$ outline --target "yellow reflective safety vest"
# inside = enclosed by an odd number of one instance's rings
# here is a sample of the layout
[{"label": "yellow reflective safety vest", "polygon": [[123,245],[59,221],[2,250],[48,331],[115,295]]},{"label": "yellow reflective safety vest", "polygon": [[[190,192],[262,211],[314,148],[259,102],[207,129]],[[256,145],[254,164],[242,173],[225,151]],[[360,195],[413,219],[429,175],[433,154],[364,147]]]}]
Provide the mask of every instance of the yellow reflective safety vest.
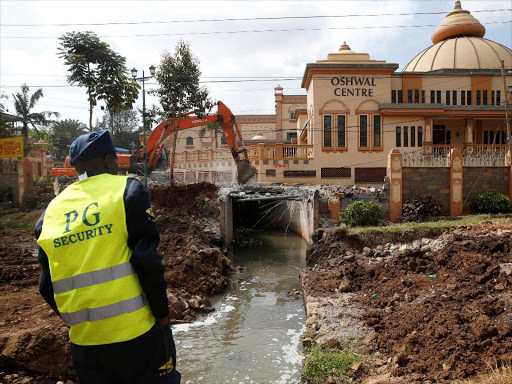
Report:
[{"label": "yellow reflective safety vest", "polygon": [[69,186],[50,203],[45,213],[41,234],[37,242],[47,255],[56,304],[62,318],[70,328],[69,335],[71,342],[80,345],[102,345],[130,340],[148,331],[155,323],[155,319],[146,301],[137,275],[130,262],[132,252],[128,245],[128,235],[124,202],[124,194],[128,177],[100,174],[75,183]]}]

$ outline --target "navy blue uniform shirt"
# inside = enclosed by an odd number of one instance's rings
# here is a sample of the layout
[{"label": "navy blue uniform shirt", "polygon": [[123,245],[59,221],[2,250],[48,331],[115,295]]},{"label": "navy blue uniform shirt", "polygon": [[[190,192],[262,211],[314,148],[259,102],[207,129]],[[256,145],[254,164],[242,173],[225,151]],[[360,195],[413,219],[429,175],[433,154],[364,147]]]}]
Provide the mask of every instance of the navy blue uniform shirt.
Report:
[{"label": "navy blue uniform shirt", "polygon": [[[157,227],[153,217],[150,213],[150,202],[148,190],[142,183],[135,179],[128,178],[124,194],[124,198],[128,236],[128,245],[133,252],[130,260],[137,274],[148,303],[155,318],[168,317],[169,311],[166,290],[167,285],[164,276],[164,267],[162,263],[162,256],[156,251],[160,240]],[[51,279],[48,258],[43,249],[38,247],[38,260],[41,265],[39,288],[41,295],[54,311],[59,313],[54,298],[54,294]],[[44,211],[35,227],[36,240],[40,236],[44,219]]]}]

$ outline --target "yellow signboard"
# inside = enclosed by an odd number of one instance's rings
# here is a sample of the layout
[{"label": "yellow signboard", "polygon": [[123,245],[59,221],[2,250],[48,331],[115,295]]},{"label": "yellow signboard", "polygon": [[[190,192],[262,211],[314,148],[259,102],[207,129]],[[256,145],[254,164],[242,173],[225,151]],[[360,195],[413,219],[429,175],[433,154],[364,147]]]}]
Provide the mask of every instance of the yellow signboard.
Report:
[{"label": "yellow signboard", "polygon": [[10,138],[0,139],[0,159],[11,158],[23,157],[23,137],[16,137]]}]

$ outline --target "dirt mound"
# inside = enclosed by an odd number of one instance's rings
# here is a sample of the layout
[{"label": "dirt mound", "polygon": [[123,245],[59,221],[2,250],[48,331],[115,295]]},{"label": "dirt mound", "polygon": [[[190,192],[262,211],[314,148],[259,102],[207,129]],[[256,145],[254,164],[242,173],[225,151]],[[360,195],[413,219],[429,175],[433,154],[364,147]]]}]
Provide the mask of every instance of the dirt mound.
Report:
[{"label": "dirt mound", "polygon": [[168,295],[171,306],[171,316],[173,320],[183,320],[190,321],[197,318],[197,312],[213,310],[205,296],[220,293],[229,285],[228,274],[232,271],[231,262],[214,243],[218,239],[210,234],[202,224],[181,215],[165,213],[157,216],[157,223],[161,236],[160,244],[158,250],[163,256],[166,269],[165,275],[169,289]]},{"label": "dirt mound", "polygon": [[216,207],[215,201],[217,200],[219,188],[214,184],[203,182],[201,183],[170,187],[170,186],[155,188],[151,189],[151,199],[156,208],[162,208],[166,209],[166,214],[179,213],[185,213],[188,215],[204,215],[214,213],[209,211],[213,208],[214,211]]},{"label": "dirt mound", "polygon": [[56,382],[55,378],[75,378],[69,348],[67,328],[41,297],[37,288],[40,268],[36,256],[36,247],[33,231],[17,231],[1,230],[0,236],[0,371],[14,372],[18,376],[6,375],[0,382],[17,382],[26,378],[25,374],[20,375],[15,372],[22,371],[34,372],[33,378],[36,383]]},{"label": "dirt mound", "polygon": [[512,225],[497,225],[485,224],[480,226],[454,229],[434,240],[425,239],[400,248],[387,257],[367,257],[359,249],[351,247],[351,237],[345,233],[322,235],[310,252],[308,262],[316,265],[317,275],[309,283],[309,288],[320,294],[332,294],[335,290],[356,293],[355,299],[364,310],[365,323],[376,331],[375,345],[378,351],[391,358],[391,363],[387,367],[394,376],[408,377],[409,382],[451,382],[472,376],[485,370],[488,362],[503,364],[512,362],[512,315],[509,310],[512,305]]},{"label": "dirt mound", "polygon": [[37,255],[35,246],[34,235],[32,231],[20,231],[0,230],[0,239],[3,239],[0,243],[0,285],[9,284],[14,284],[18,286],[32,286],[37,284],[38,280],[40,267],[37,261]]}]

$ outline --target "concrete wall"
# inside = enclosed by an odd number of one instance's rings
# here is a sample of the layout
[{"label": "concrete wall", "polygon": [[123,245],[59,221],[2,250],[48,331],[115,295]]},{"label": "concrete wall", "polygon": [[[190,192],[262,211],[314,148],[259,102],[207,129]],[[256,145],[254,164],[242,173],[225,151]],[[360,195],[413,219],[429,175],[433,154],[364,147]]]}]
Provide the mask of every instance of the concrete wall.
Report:
[{"label": "concrete wall", "polygon": [[224,196],[220,198],[220,215],[219,219],[220,223],[220,228],[225,249],[230,246],[233,239],[233,215],[232,198],[229,196]]},{"label": "concrete wall", "polygon": [[319,194],[316,190],[309,198],[295,201],[288,201],[284,204],[283,213],[278,220],[278,224],[283,228],[287,228],[299,235],[310,243],[313,230],[318,227],[319,213]]},{"label": "concrete wall", "polygon": [[502,194],[507,195],[509,194],[509,167],[465,167],[463,174],[463,196],[464,202],[470,196],[463,208],[464,213],[472,212],[470,205],[472,200],[479,194],[491,189],[495,190]]},{"label": "concrete wall", "polygon": [[449,214],[450,210],[450,168],[446,167],[426,168],[428,167],[403,167],[403,184],[402,201],[405,202],[406,200],[414,198],[418,194],[430,194],[436,199],[440,200],[443,206],[444,213]]}]

